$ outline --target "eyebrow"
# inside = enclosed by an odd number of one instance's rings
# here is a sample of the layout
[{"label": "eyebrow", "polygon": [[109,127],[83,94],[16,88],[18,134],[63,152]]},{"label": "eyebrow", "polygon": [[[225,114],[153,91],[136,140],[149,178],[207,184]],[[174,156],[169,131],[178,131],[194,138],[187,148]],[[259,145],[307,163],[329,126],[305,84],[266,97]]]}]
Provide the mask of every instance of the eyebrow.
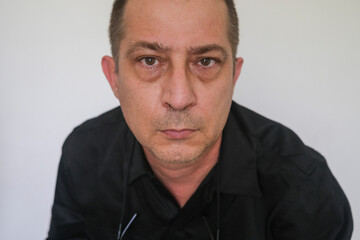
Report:
[{"label": "eyebrow", "polygon": [[128,56],[140,49],[147,49],[159,52],[166,52],[170,50],[169,48],[158,42],[154,42],[138,41],[131,45],[126,54]]},{"label": "eyebrow", "polygon": [[[158,52],[167,52],[171,50],[170,48],[158,42],[137,41],[139,42],[137,42],[133,43],[127,51],[126,54],[128,56],[132,55],[135,52],[140,49],[147,49]],[[210,44],[208,45],[192,47],[189,48],[188,53],[192,54],[193,55],[199,55],[214,51],[218,51],[219,52],[223,55],[224,59],[225,60],[226,60],[229,54],[228,53],[224,48],[216,44]]]},{"label": "eyebrow", "polygon": [[226,60],[229,54],[228,53],[224,48],[218,45],[214,44],[209,44],[211,45],[207,45],[195,47],[191,47],[189,50],[190,53],[194,55],[199,55],[214,51],[220,51],[223,56],[225,60]]}]

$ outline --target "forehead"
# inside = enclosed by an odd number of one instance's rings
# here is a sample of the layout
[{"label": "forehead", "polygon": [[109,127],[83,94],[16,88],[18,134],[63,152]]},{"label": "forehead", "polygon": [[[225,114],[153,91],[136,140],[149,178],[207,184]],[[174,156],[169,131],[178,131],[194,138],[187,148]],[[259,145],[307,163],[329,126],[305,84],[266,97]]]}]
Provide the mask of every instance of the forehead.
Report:
[{"label": "forehead", "polygon": [[215,44],[223,46],[225,48],[230,48],[230,43],[227,36],[228,17],[226,5],[223,0],[133,0],[129,0],[125,8],[124,17],[124,33],[125,35],[121,44],[125,44],[138,41],[159,42],[174,49],[189,48],[193,46]]}]

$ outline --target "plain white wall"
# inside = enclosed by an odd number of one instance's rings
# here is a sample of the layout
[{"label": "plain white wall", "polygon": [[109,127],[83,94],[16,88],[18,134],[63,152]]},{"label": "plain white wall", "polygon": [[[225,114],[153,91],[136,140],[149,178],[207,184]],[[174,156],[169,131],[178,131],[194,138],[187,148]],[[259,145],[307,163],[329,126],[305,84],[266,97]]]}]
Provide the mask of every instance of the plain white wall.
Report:
[{"label": "plain white wall", "polygon": [[[102,73],[100,65],[101,56],[110,52],[107,36],[107,28],[112,0],[66,0],[60,1],[38,0],[18,0],[8,1],[0,0],[0,205],[0,239],[44,239],[48,229],[58,162],[62,143],[67,135],[76,125],[117,105]],[[360,85],[359,81],[360,69],[360,0],[306,0],[302,1],[288,0],[237,0],[237,6],[240,19],[241,39],[238,55],[245,58],[243,72],[238,82],[234,97],[238,102],[290,127],[309,145],[321,152],[327,159],[330,167],[349,198],[356,223],[360,221],[360,189],[357,185],[360,181],[358,173],[360,155],[359,151],[360,119]],[[353,239],[360,239],[360,231],[355,228]]]}]

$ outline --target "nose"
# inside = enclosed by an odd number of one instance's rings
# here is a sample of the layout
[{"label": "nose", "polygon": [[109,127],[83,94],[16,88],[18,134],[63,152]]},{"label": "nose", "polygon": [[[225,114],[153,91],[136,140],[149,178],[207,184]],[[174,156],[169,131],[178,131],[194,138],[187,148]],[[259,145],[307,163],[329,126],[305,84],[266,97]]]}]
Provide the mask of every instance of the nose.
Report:
[{"label": "nose", "polygon": [[191,77],[186,68],[186,66],[180,64],[178,67],[173,66],[171,72],[164,82],[162,97],[162,103],[165,107],[169,107],[174,110],[179,111],[185,110],[191,108],[196,102],[196,95],[195,97],[193,82],[191,81]]}]

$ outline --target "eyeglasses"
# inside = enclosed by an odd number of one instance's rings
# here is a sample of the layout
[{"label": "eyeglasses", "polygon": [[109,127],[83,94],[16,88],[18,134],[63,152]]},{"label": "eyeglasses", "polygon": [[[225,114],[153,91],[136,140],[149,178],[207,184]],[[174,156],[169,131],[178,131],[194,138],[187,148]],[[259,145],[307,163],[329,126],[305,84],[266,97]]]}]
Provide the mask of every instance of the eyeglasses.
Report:
[{"label": "eyeglasses", "polygon": [[132,217],[131,219],[124,229],[123,231],[122,228],[122,221],[120,224],[117,237],[117,240],[122,240],[123,238],[123,237],[130,226],[135,219],[137,215],[137,213],[135,213]]},{"label": "eyeglasses", "polygon": [[[212,233],[206,218],[203,214],[202,217],[206,225],[208,232],[210,236],[211,240],[215,240],[215,239]],[[216,236],[216,240],[220,240],[219,239],[220,230],[218,226],[217,225]],[[218,215],[217,218],[218,220]]]},{"label": "eyeglasses", "polygon": [[[134,214],[129,222],[124,229],[123,231],[122,228],[122,223],[120,223],[119,229],[118,231],[117,240],[122,240],[126,232],[137,216],[137,213],[134,213]],[[215,240],[215,239],[211,231],[210,227],[206,218],[203,214],[202,217],[207,228],[209,235],[211,239],[211,240]],[[219,235],[220,231],[218,226],[217,228],[216,235],[216,240],[219,240]],[[217,218],[218,220],[218,215]]]}]

